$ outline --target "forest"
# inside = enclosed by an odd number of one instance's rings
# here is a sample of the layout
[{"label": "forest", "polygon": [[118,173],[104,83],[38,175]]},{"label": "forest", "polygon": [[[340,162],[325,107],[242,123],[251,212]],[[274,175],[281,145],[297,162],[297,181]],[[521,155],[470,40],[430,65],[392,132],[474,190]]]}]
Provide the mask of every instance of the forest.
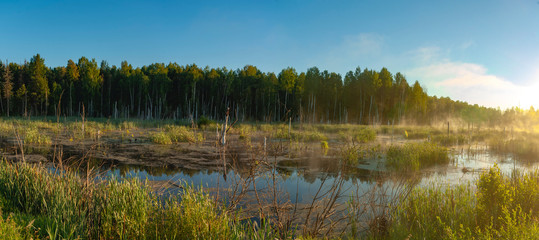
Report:
[{"label": "forest", "polygon": [[0,113],[5,116],[79,116],[83,113],[90,117],[156,119],[197,119],[202,116],[212,119],[222,119],[229,106],[241,121],[260,121],[269,122],[288,121],[312,123],[324,123],[391,124],[415,124],[426,125],[456,119],[464,123],[489,126],[505,126],[516,121],[524,127],[531,126],[539,115],[534,109],[524,110],[517,107],[505,110],[474,105],[444,97],[429,96],[425,88],[417,81],[410,81],[400,72],[393,74],[386,68],[376,70],[358,67],[344,75],[313,67],[302,73],[289,66],[278,73],[260,71],[256,66],[248,65],[240,69],[200,67],[194,64],[187,65],[156,63],[141,67],[134,67],[125,60],[120,66],[110,65],[104,60],[100,64],[83,56],[78,61],[68,60],[66,66],[48,67],[43,57],[38,54],[21,64],[0,60]]}]

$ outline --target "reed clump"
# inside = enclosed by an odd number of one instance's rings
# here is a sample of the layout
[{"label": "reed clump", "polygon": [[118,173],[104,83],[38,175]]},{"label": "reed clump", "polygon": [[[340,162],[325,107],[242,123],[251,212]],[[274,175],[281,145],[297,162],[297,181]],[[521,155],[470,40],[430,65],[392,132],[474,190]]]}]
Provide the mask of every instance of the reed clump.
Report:
[{"label": "reed clump", "polygon": [[462,134],[449,134],[451,135],[444,134],[440,134],[438,135],[434,135],[431,140],[443,146],[451,146],[460,145],[468,143],[468,140],[466,136]]},{"label": "reed clump", "polygon": [[404,138],[409,139],[426,139],[433,136],[434,135],[439,135],[444,133],[440,130],[435,128],[420,127],[416,127],[414,128],[404,128],[406,129],[400,131],[403,135]]},{"label": "reed clump", "polygon": [[29,128],[25,128],[24,141],[25,143],[34,144],[51,144],[51,142],[52,142],[50,137],[42,133],[35,127],[27,127]]},{"label": "reed clump", "polygon": [[150,135],[150,140],[154,143],[166,145],[168,145],[172,144],[172,141],[169,135],[164,132],[160,131],[162,132],[152,133]]},{"label": "reed clump", "polygon": [[3,218],[1,208],[0,210],[0,239],[4,239],[15,240],[24,239],[21,233],[23,231],[22,227],[18,226],[16,222],[12,219],[10,215],[8,215],[5,219]]},{"label": "reed clump", "polygon": [[510,175],[503,175],[499,168],[495,166],[482,174],[475,183],[452,186],[432,185],[428,187],[414,189],[408,196],[402,197],[401,202],[396,208],[394,214],[395,218],[390,233],[391,239],[403,239],[412,236],[418,239],[536,239],[539,233],[539,189],[539,172],[535,171],[527,173],[514,173]]},{"label": "reed clump", "polygon": [[491,150],[499,154],[513,154],[518,160],[531,161],[539,161],[539,138],[531,136],[519,136],[513,139],[492,138],[488,141],[488,145]]},{"label": "reed clump", "polygon": [[185,142],[192,143],[198,143],[204,141],[204,138],[202,134],[191,131],[186,127],[182,126],[170,125],[165,125],[164,130],[153,133],[150,134],[150,140],[155,143],[160,144],[169,145],[173,143]]},{"label": "reed clump", "polygon": [[388,148],[386,155],[387,159],[386,162],[386,166],[390,168],[406,171],[413,171],[438,164],[446,164],[450,162],[449,152],[447,148],[440,146],[435,143],[424,141],[426,142],[418,142],[406,143],[402,145],[393,145]]},{"label": "reed clump", "polygon": [[100,182],[84,179],[77,174],[68,170],[52,172],[44,167],[22,163],[14,164],[3,161],[0,164],[0,206],[12,216],[15,221],[0,219],[0,235],[18,236],[17,233],[34,238],[63,239],[219,239],[234,238],[235,233],[244,226],[234,225],[239,221],[202,190],[183,184],[181,192],[166,199],[162,199],[151,192],[147,185],[135,178],[120,180],[113,178]]}]

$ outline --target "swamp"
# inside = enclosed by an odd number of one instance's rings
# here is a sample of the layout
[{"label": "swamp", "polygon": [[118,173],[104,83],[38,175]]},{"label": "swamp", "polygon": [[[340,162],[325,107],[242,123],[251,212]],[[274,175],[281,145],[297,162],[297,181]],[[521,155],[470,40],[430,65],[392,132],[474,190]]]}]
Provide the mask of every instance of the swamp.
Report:
[{"label": "swamp", "polygon": [[155,239],[200,239],[232,237],[236,239],[355,238],[429,239],[438,238],[532,238],[538,233],[539,183],[537,144],[539,133],[493,128],[469,129],[463,124],[450,128],[444,123],[434,126],[389,125],[373,126],[347,124],[251,123],[231,123],[225,130],[221,122],[157,121],[93,118],[5,118],[0,121],[0,139],[3,158],[0,169],[0,200],[3,213],[11,212],[0,226],[12,226],[22,238],[70,239],[75,238],[124,239],[140,238]]}]

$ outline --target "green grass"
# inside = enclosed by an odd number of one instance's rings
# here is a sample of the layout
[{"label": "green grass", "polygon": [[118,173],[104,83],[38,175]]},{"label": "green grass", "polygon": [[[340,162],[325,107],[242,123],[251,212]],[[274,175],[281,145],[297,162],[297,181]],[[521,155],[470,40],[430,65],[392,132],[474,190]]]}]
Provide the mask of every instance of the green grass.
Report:
[{"label": "green grass", "polygon": [[2,216],[2,212],[0,208],[0,239],[13,240],[23,239],[21,232],[23,231],[22,227],[18,226],[14,220],[8,215],[5,220]]},{"label": "green grass", "polygon": [[0,218],[0,239],[11,239],[7,235],[19,240],[19,235],[25,238],[47,239],[240,239],[249,239],[261,235],[274,239],[276,234],[272,228],[250,230],[251,222],[240,224],[238,218],[240,214],[229,212],[204,191],[185,184],[178,195],[171,195],[164,199],[153,194],[147,185],[135,178],[119,180],[113,177],[103,182],[86,181],[75,173],[68,170],[54,173],[41,166],[25,164],[26,163],[14,164],[0,161],[0,205],[4,218]]},{"label": "green grass", "polygon": [[151,141],[154,143],[166,145],[172,144],[172,141],[169,135],[164,132],[159,132],[155,133],[152,133],[150,136]]},{"label": "green grass", "polygon": [[33,127],[29,127],[25,129],[24,136],[24,141],[25,143],[34,144],[51,144],[51,142],[52,142],[50,137],[40,132],[37,128]]},{"label": "green grass", "polygon": [[393,145],[388,148],[386,155],[387,158],[386,165],[389,168],[402,171],[413,171],[438,164],[446,164],[450,161],[448,149],[431,142],[414,142],[410,143],[406,143],[402,145]]},{"label": "green grass", "polygon": [[199,143],[204,141],[204,136],[200,133],[195,133],[194,131],[190,131],[187,127],[182,126],[170,125],[166,125],[164,130],[150,134],[150,140],[155,143],[160,144],[168,145],[174,143],[184,142],[195,143]]},{"label": "green grass", "polygon": [[341,147],[341,158],[344,163],[350,165],[358,165],[361,160],[372,159],[378,159],[381,155],[381,145],[355,145],[349,144]]},{"label": "green grass", "polygon": [[434,135],[431,140],[443,146],[449,146],[462,145],[468,143],[468,140],[466,136],[462,134],[449,134],[451,135],[444,134],[440,134],[438,135]]},{"label": "green grass", "polygon": [[510,176],[501,174],[499,168],[495,167],[481,174],[480,178],[472,185],[468,184],[453,186],[432,185],[424,188],[415,188],[410,195],[402,198],[401,203],[395,208],[393,223],[389,231],[390,239],[404,239],[411,235],[413,239],[536,239],[539,234],[539,171],[522,174],[517,173]]}]

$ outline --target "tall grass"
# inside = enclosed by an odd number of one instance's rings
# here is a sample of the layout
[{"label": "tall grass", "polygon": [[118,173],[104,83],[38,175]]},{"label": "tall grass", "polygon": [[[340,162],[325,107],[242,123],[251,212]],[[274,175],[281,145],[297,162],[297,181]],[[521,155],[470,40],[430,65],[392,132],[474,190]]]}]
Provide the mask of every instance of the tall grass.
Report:
[{"label": "tall grass", "polygon": [[387,158],[386,165],[390,168],[406,171],[410,171],[417,170],[437,164],[447,164],[450,160],[448,149],[431,142],[414,142],[412,143],[406,143],[402,145],[393,145],[388,148],[386,156]]},{"label": "tall grass", "polygon": [[[165,201],[154,195],[146,185],[136,179],[119,180],[112,178],[102,182],[88,182],[71,171],[51,172],[43,167],[26,164],[12,164],[2,161],[0,165],[0,197],[3,207],[14,214],[16,218],[21,220],[23,226],[31,225],[37,230],[39,238],[62,239],[217,239],[233,238],[236,226],[232,224],[237,221],[204,192],[185,185],[180,195],[172,196]],[[11,231],[21,231],[8,220],[0,222],[0,229],[7,229]]]},{"label": "tall grass", "polygon": [[531,161],[539,161],[539,137],[530,136],[522,135],[524,136],[519,136],[513,139],[496,138],[492,138],[488,141],[488,145],[491,150],[497,153],[504,154],[513,154],[518,160]]},{"label": "tall grass", "polygon": [[23,239],[22,234],[21,236],[21,231],[23,231],[22,227],[18,226],[15,222],[11,217],[12,216],[7,216],[6,219],[3,218],[1,209],[0,210],[0,239],[13,240]]},{"label": "tall grass", "polygon": [[536,239],[539,234],[539,171],[524,174],[516,173],[510,176],[503,175],[498,167],[494,167],[482,174],[473,186],[469,184],[453,186],[432,185],[426,188],[417,188],[398,205],[394,213],[395,219],[390,231],[392,239],[403,239],[411,236],[415,239]]},{"label": "tall grass", "polygon": [[174,143],[183,142],[195,143],[204,141],[204,138],[202,134],[191,131],[186,127],[182,126],[170,125],[166,125],[163,131],[156,132],[151,134],[150,138],[152,142],[160,144],[170,144]]},{"label": "tall grass", "polygon": [[36,127],[30,127],[25,129],[24,136],[24,141],[25,143],[38,144],[51,144],[51,138],[48,136],[39,131]]},{"label": "tall grass", "polygon": [[361,143],[365,143],[370,142],[375,140],[377,135],[375,130],[371,128],[367,127],[357,127],[359,128],[355,128],[345,131],[341,131],[338,133],[340,137],[341,140],[349,142],[350,141]]}]

